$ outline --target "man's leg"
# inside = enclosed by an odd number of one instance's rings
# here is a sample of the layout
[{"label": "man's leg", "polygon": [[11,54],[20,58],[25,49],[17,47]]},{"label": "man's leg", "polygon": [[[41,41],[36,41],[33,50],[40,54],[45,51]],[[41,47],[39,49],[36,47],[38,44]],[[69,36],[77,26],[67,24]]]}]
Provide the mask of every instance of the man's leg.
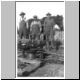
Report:
[{"label": "man's leg", "polygon": [[49,48],[49,35],[47,33],[46,38],[46,46],[48,50]]},{"label": "man's leg", "polygon": [[19,34],[20,39],[22,39],[23,33],[20,29]]},{"label": "man's leg", "polygon": [[27,34],[26,35],[26,30],[23,30],[23,37],[26,38]]}]

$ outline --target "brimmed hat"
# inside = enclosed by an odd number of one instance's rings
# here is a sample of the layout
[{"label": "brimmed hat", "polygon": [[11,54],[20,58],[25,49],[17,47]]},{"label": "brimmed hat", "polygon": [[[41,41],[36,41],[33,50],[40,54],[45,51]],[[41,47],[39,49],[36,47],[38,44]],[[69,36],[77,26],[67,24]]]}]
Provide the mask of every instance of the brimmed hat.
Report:
[{"label": "brimmed hat", "polygon": [[49,13],[46,14],[47,16],[52,14]]},{"label": "brimmed hat", "polygon": [[20,16],[25,15],[25,14],[26,13],[22,12],[21,11]]},{"label": "brimmed hat", "polygon": [[33,18],[37,18],[37,15],[34,15]]}]

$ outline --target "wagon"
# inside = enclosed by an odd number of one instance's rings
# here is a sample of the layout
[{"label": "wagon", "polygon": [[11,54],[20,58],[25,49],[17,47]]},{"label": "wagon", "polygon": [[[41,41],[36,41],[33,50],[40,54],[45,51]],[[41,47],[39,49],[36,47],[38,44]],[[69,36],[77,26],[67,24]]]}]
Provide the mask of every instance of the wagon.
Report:
[{"label": "wagon", "polygon": [[39,59],[43,58],[43,56],[47,54],[43,48],[45,45],[45,41],[41,41],[38,43],[37,41],[33,41],[33,43],[30,39],[29,41],[27,40],[26,39],[26,43],[21,43],[24,41],[19,41],[18,46],[18,50],[21,51],[22,51],[23,58],[24,57],[26,57],[30,55],[33,55],[34,58],[38,58]]}]

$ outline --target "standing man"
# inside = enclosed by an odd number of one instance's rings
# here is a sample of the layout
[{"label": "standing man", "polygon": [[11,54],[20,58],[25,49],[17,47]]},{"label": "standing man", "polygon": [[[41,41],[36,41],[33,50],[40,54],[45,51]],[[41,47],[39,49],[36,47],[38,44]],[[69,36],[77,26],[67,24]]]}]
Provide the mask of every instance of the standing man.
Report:
[{"label": "standing man", "polygon": [[40,38],[41,27],[41,23],[39,19],[38,19],[36,15],[33,17],[34,19],[31,24],[30,26],[30,30],[31,34],[34,39],[35,40],[39,40]]},{"label": "standing man", "polygon": [[19,36],[22,40],[23,37],[26,38],[26,30],[27,30],[26,26],[25,17],[24,19],[25,13],[23,12],[20,13],[21,19],[21,20],[19,24]]},{"label": "standing man", "polygon": [[[53,31],[53,27],[55,24],[54,20],[55,19],[51,18],[51,14],[49,13],[46,14],[47,16],[44,21],[44,35],[46,39],[46,46],[48,50],[49,48],[49,39],[51,35],[52,37]],[[52,45],[52,44],[51,43],[51,45]]]}]

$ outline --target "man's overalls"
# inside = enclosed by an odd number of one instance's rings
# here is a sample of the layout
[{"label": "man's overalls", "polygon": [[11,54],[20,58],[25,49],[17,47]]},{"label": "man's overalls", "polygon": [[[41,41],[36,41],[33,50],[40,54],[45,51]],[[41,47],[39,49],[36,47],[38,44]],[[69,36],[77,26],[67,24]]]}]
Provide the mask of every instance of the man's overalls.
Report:
[{"label": "man's overalls", "polygon": [[[55,24],[54,19],[53,19],[49,17],[50,18],[46,18],[44,22],[44,34],[46,38],[46,47],[49,48],[49,46],[50,36],[52,39],[53,33],[53,28]],[[51,44],[52,44],[52,43],[51,42]]]},{"label": "man's overalls", "polygon": [[26,22],[23,20],[21,20],[19,24],[19,36],[22,40],[22,37],[26,38],[26,31],[27,33]]},{"label": "man's overalls", "polygon": [[35,20],[31,23],[30,30],[31,34],[33,37],[33,38],[38,40],[39,38],[40,40],[40,33],[41,25],[40,21],[36,20]]}]

